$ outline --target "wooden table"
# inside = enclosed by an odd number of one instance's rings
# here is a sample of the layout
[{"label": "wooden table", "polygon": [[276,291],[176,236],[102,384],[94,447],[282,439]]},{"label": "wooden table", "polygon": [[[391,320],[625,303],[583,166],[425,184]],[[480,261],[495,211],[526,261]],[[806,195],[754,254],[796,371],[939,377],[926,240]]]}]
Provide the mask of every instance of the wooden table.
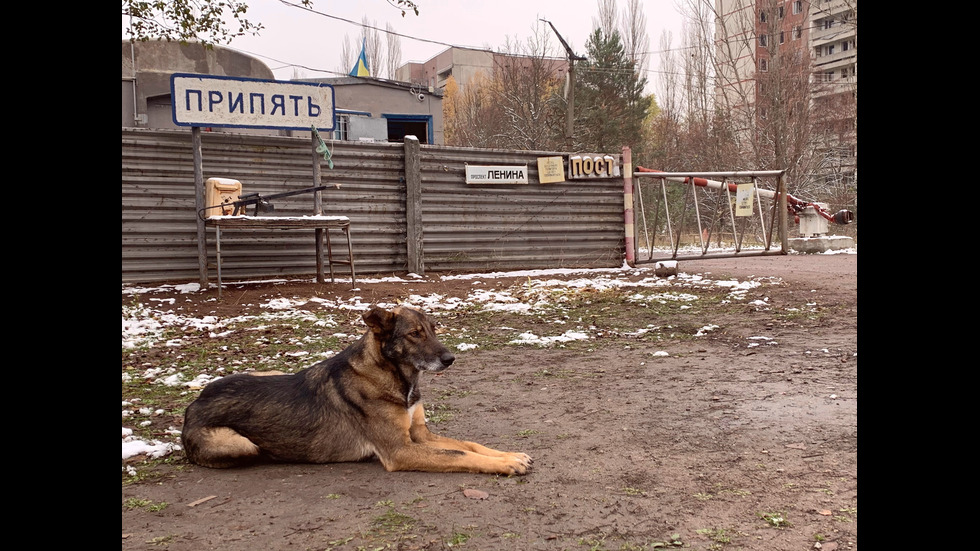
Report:
[{"label": "wooden table", "polygon": [[[205,220],[206,226],[214,228],[216,233],[216,262],[219,300],[222,293],[221,250],[221,234],[223,230],[287,229],[313,229],[315,234],[317,274],[317,283],[324,283],[323,260],[323,234],[326,233],[327,257],[331,281],[334,282],[333,262],[350,265],[351,285],[357,285],[353,261],[353,253],[350,235],[350,219],[344,216],[325,216],[319,215],[296,217],[252,216],[241,215],[237,216],[222,215],[209,217]],[[348,260],[333,260],[329,234],[330,229],[339,229],[347,236]]]}]

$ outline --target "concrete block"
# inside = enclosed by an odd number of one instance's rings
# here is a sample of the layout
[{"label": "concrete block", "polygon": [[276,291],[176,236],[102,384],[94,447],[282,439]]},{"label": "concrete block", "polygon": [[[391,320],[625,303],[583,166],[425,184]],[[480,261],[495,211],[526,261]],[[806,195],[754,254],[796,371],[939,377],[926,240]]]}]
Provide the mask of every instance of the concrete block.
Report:
[{"label": "concrete block", "polygon": [[788,239],[789,248],[798,252],[809,254],[823,253],[832,250],[838,250],[851,248],[855,247],[853,238],[845,236],[822,236],[820,237],[794,238]]}]

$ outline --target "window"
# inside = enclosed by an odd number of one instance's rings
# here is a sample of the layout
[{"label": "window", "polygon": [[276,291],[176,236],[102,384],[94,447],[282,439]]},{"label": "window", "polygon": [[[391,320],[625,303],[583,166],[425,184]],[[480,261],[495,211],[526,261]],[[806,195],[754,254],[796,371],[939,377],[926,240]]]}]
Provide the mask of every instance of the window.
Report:
[{"label": "window", "polygon": [[797,40],[802,38],[802,26],[798,25],[793,28],[793,40]]},{"label": "window", "polygon": [[778,15],[779,19],[783,19],[784,17],[784,6],[780,5],[778,8]]},{"label": "window", "polygon": [[387,120],[388,142],[403,142],[406,135],[412,135],[416,136],[421,144],[429,144],[433,143],[433,120],[431,115],[381,114]]},{"label": "window", "polygon": [[767,36],[764,34],[759,36],[759,42],[760,46],[765,47],[767,46]]},{"label": "window", "polygon": [[826,19],[824,22],[823,27],[825,30],[830,29],[833,27],[834,20],[832,19]]},{"label": "window", "polygon": [[349,115],[343,114],[336,114],[335,127],[333,134],[333,139],[337,140],[346,141],[348,140],[349,132]]},{"label": "window", "polygon": [[841,45],[842,46],[841,50],[844,51],[848,51],[849,49],[849,44],[847,41],[843,41]]},{"label": "window", "polygon": [[785,43],[785,35],[784,31],[780,31],[779,36],[779,43],[781,44]]},{"label": "window", "polygon": [[760,10],[759,14],[760,18],[760,22],[765,23],[767,19],[766,14],[767,13],[763,10]]},{"label": "window", "polygon": [[767,72],[768,70],[768,60],[766,59],[760,59],[759,62],[759,70],[762,72]]},{"label": "window", "polygon": [[798,14],[802,12],[802,2],[801,0],[797,0],[793,2],[793,14]]}]

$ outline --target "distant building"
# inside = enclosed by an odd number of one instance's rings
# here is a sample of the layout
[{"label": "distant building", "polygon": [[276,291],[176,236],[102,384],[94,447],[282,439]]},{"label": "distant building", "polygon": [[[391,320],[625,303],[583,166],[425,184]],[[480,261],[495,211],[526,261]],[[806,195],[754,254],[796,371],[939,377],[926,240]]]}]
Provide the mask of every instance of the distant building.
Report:
[{"label": "distant building", "polygon": [[443,129],[442,92],[423,90],[408,83],[370,77],[338,77],[332,78],[295,79],[299,81],[330,84],[334,90],[337,118],[334,139],[353,141],[361,139],[397,142],[403,141],[405,135],[415,135],[422,144],[444,144]]},{"label": "distant building", "polygon": [[[268,80],[275,80],[272,71],[260,60],[232,49],[219,46],[207,48],[201,44],[161,41],[133,42],[122,40],[122,127],[151,128],[179,128],[173,121],[170,92],[170,78],[173,73],[188,73]],[[401,142],[405,135],[415,135],[421,143],[443,144],[442,93],[420,89],[412,84],[368,77],[341,77],[322,79],[298,79],[304,82],[324,82],[334,88],[336,121],[333,139],[354,141],[363,140]],[[214,127],[208,131],[235,133],[271,135],[300,135],[295,131],[270,129],[228,128]]]},{"label": "distant building", "polygon": [[[395,75],[397,80],[407,82],[434,93],[443,91],[450,76],[454,78],[460,89],[465,89],[478,75],[482,74],[488,77],[492,75],[495,67],[516,63],[528,63],[530,57],[496,53],[490,51],[456,47],[450,47],[426,61],[406,63],[397,69]],[[560,76],[567,74],[568,64],[566,59],[549,59],[553,71]]]},{"label": "distant building", "polygon": [[[179,128],[173,121],[171,105],[171,74],[176,73],[191,73],[221,76],[244,77],[273,80],[273,72],[261,61],[236,51],[216,46],[210,50],[201,44],[160,41],[132,42],[122,39],[122,127],[153,128]],[[238,133],[270,134],[276,131],[252,129],[226,129]]]},{"label": "distant building", "polygon": [[809,12],[810,42],[813,64],[813,106],[823,133],[833,138],[822,144],[826,157],[821,176],[827,181],[841,180],[846,184],[855,184],[857,176],[857,150],[856,119],[857,83],[857,0],[812,0]]},{"label": "distant building", "polygon": [[810,71],[809,102],[821,135],[835,138],[821,142],[820,147],[827,160],[821,169],[828,172],[821,177],[856,180],[857,137],[855,124],[857,85],[857,0],[715,0],[717,19],[715,23],[716,87],[717,103],[733,114],[745,113],[758,97],[762,74],[770,71],[773,51],[783,56],[809,57]]}]

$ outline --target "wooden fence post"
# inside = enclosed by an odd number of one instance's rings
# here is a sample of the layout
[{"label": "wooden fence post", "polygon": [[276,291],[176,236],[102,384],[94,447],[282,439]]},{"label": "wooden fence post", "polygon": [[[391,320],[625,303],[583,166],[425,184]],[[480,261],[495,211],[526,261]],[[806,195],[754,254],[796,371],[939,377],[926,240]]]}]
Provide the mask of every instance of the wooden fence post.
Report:
[{"label": "wooden fence post", "polygon": [[404,138],[406,201],[406,233],[407,255],[407,269],[409,273],[424,275],[423,246],[422,195],[421,185],[420,146],[419,140],[414,136],[409,135]]},{"label": "wooden fence post", "polygon": [[[328,230],[320,228],[314,229],[315,243],[315,256],[317,279],[317,283],[325,283],[325,279],[323,273],[323,243],[324,235]],[[321,158],[317,151],[319,144],[316,133],[311,131],[312,156],[313,170],[313,187],[320,187],[322,180],[322,171],[320,163]],[[322,215],[322,199],[320,191],[314,191],[314,214],[318,216]],[[333,278],[333,269],[331,264],[331,278]]]},{"label": "wooden fence post", "polygon": [[194,126],[191,133],[194,176],[195,210],[195,216],[198,246],[199,280],[202,291],[208,289],[208,277],[206,231],[205,223],[200,214],[205,205],[205,194],[203,173],[202,146],[201,132],[200,127]]}]

